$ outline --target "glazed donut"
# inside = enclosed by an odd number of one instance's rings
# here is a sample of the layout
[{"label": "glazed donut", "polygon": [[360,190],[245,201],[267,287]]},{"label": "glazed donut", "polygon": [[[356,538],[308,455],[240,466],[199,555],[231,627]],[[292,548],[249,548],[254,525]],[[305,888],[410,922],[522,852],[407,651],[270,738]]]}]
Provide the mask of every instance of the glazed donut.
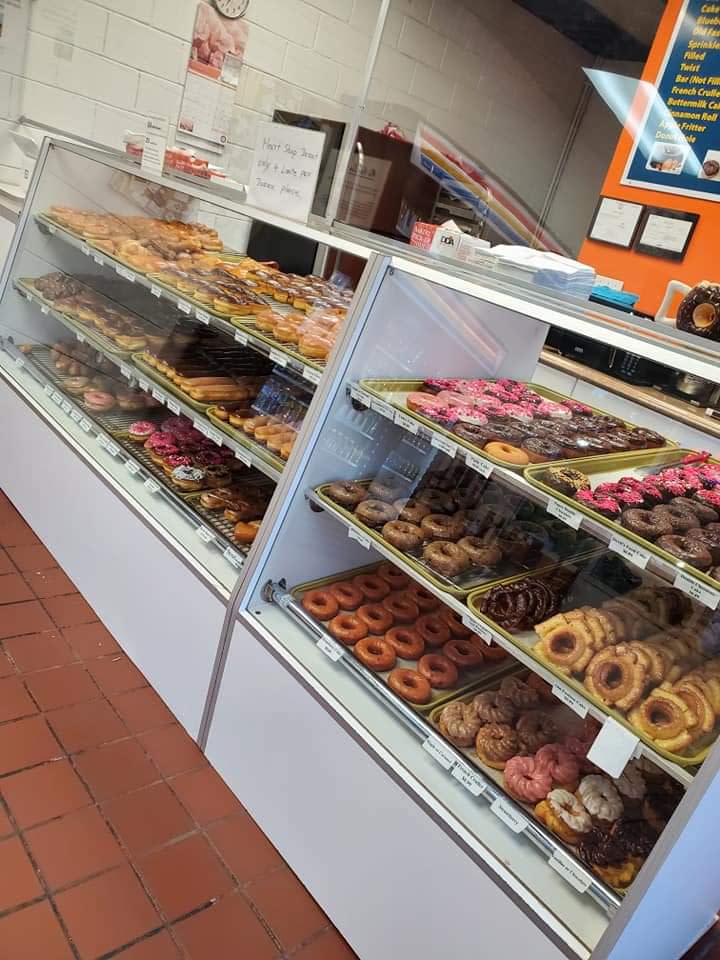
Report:
[{"label": "glazed donut", "polygon": [[448,578],[452,578],[466,571],[471,566],[467,555],[456,543],[449,541],[437,540],[425,546],[423,550],[423,558],[433,570]]},{"label": "glazed donut", "polygon": [[695,716],[683,698],[672,691],[661,686],[652,691],[649,696],[628,714],[629,721],[660,747],[671,752],[677,752],[687,747],[693,741],[690,731],[696,722]]},{"label": "glazed donut", "polygon": [[423,518],[431,513],[430,507],[426,504],[413,498],[406,498],[397,500],[393,503],[393,507],[397,510],[399,520],[418,525],[420,524]]},{"label": "glazed donut", "polygon": [[584,679],[584,684],[590,693],[606,705],[625,711],[631,709],[642,697],[648,680],[646,666],[638,660],[636,651],[629,649],[627,645],[619,644],[606,647],[594,655],[587,667]]},{"label": "glazed donut", "polygon": [[440,540],[456,540],[463,536],[464,528],[464,519],[459,516],[449,516],[437,513],[433,513],[425,516],[422,520],[420,526],[425,539]]},{"label": "glazed donut", "polygon": [[398,657],[408,660],[417,660],[423,655],[425,648],[425,642],[417,631],[408,627],[394,627],[385,634],[385,639],[393,648]]},{"label": "glazed donut", "polygon": [[495,662],[503,660],[510,655],[506,650],[494,643],[490,644],[486,644],[477,634],[472,634],[468,640],[482,649],[484,658],[491,661]]},{"label": "glazed donut", "polygon": [[536,764],[548,770],[554,785],[569,790],[574,790],[577,785],[579,774],[579,763],[568,747],[557,743],[548,743],[540,748],[535,755]]},{"label": "glazed donut", "polygon": [[338,614],[339,610],[339,606],[338,602],[329,590],[323,589],[317,589],[308,592],[303,597],[301,602],[304,609],[315,619],[322,622],[330,620]]},{"label": "glazed donut", "polygon": [[672,533],[677,534],[681,534],[685,533],[691,529],[700,527],[700,523],[697,515],[692,511],[676,504],[671,503],[669,504],[662,504],[652,508],[652,513],[661,513],[667,517],[672,527]]},{"label": "glazed donut", "polygon": [[413,623],[418,619],[420,612],[417,604],[412,601],[403,594],[395,594],[388,597],[382,602],[397,623]]},{"label": "glazed donut", "polygon": [[593,826],[592,819],[578,798],[571,792],[565,789],[553,789],[535,808],[535,814],[549,829],[567,843],[576,844],[584,834],[589,833]]},{"label": "glazed donut", "polygon": [[489,543],[478,537],[472,536],[465,536],[460,539],[457,544],[467,555],[470,562],[473,567],[493,567],[500,563],[502,559],[502,552],[498,546],[492,542]]},{"label": "glazed donut", "polygon": [[355,516],[366,525],[373,528],[379,528],[396,519],[396,512],[393,506],[390,504],[378,499],[367,499],[357,505],[355,509]]},{"label": "glazed donut", "polygon": [[426,589],[420,585],[413,582],[403,591],[403,595],[416,604],[422,614],[428,613],[434,611],[441,605],[441,601]]},{"label": "glazed donut", "polygon": [[497,691],[486,691],[475,696],[472,701],[473,706],[479,718],[485,723],[512,723],[516,715],[516,710],[511,701]]},{"label": "glazed donut", "polygon": [[522,714],[516,724],[516,729],[522,748],[529,752],[535,752],[545,745],[557,739],[558,731],[555,722],[548,714],[541,710],[532,710]]},{"label": "glazed donut", "polygon": [[390,586],[392,590],[402,590],[408,587],[411,581],[409,577],[399,569],[387,561],[380,564],[375,573],[386,581]]},{"label": "glazed donut", "polygon": [[375,672],[391,670],[396,666],[396,654],[392,646],[381,637],[364,637],[357,642],[354,647],[354,653],[361,662],[371,670]]},{"label": "glazed donut", "polygon": [[368,495],[372,498],[390,503],[401,497],[407,485],[407,481],[390,478],[383,480],[375,478],[371,483],[368,489]]},{"label": "glazed donut", "polygon": [[366,604],[359,607],[357,611],[357,615],[364,623],[367,627],[369,632],[376,635],[382,635],[393,626],[393,617],[389,610],[382,604]]},{"label": "glazed donut", "polygon": [[430,701],[432,694],[431,686],[427,679],[416,671],[403,668],[394,668],[390,674],[387,681],[392,690],[407,701],[416,704],[425,704]]},{"label": "glazed donut", "polygon": [[680,535],[668,535],[657,538],[656,545],[662,550],[695,567],[699,570],[708,570],[712,565],[712,554],[700,538]]},{"label": "glazed donut", "polygon": [[347,646],[351,646],[368,635],[368,629],[365,623],[354,613],[341,613],[331,619],[328,626],[329,631],[335,639]]},{"label": "glazed donut", "polygon": [[633,509],[623,510],[620,516],[621,525],[637,535],[649,541],[653,541],[662,536],[671,535],[673,531],[670,519],[667,515],[661,512],[657,513],[653,510]]},{"label": "glazed donut", "polygon": [[535,759],[529,756],[516,756],[508,760],[504,769],[504,783],[509,793],[523,803],[534,804],[545,798],[552,788],[552,781],[550,775],[546,769],[537,767]]},{"label": "glazed donut", "polygon": [[466,640],[455,639],[449,641],[443,645],[442,652],[458,669],[472,669],[478,667],[483,663],[484,659],[482,651],[474,644]]},{"label": "glazed donut", "polygon": [[444,607],[438,614],[447,625],[453,638],[466,640],[472,632],[462,621],[462,616],[449,607]]},{"label": "glazed donut", "polygon": [[409,552],[418,550],[422,545],[424,538],[421,528],[414,524],[403,520],[391,520],[383,525],[381,532],[384,539],[393,546],[404,552]]},{"label": "glazed donut", "polygon": [[448,689],[455,686],[458,680],[458,671],[454,664],[445,656],[441,654],[424,654],[418,661],[418,670],[429,682],[434,689]]},{"label": "glazed donut", "polygon": [[352,509],[368,497],[368,491],[361,485],[355,482],[349,481],[339,481],[331,484],[328,488],[328,496],[335,502],[344,507]]},{"label": "glazed donut", "polygon": [[450,630],[447,624],[437,615],[428,614],[420,617],[413,626],[428,647],[435,648],[440,647],[449,641],[451,637]]},{"label": "glazed donut", "polygon": [[499,689],[501,694],[509,699],[518,710],[523,710],[532,709],[538,707],[540,700],[538,692],[530,685],[519,678],[514,676],[503,678]]},{"label": "glazed donut", "polygon": [[492,441],[484,445],[484,452],[495,459],[515,465],[522,466],[526,466],[530,463],[530,459],[527,453],[519,447],[500,441]]},{"label": "glazed donut", "polygon": [[438,719],[438,724],[440,731],[450,742],[459,747],[468,747],[473,744],[482,723],[476,714],[471,705],[460,701],[456,701],[446,705],[442,710]]},{"label": "glazed donut", "polygon": [[354,584],[348,581],[342,581],[330,585],[327,590],[334,598],[337,602],[340,609],[347,611],[355,610],[362,604],[364,599],[362,591]]},{"label": "glazed donut", "polygon": [[373,603],[378,603],[386,598],[390,592],[390,588],[386,581],[374,574],[359,574],[352,578],[352,584],[360,589],[366,601]]},{"label": "glazed donut", "polygon": [[603,776],[597,775],[588,775],[581,780],[577,790],[577,795],[587,811],[594,819],[610,823],[618,819],[623,811],[623,804],[618,792],[610,780]]},{"label": "glazed donut", "polygon": [[505,768],[507,762],[518,753],[519,745],[516,733],[509,724],[501,723],[488,723],[481,727],[476,734],[475,745],[476,754],[483,763],[492,768],[501,770]]}]

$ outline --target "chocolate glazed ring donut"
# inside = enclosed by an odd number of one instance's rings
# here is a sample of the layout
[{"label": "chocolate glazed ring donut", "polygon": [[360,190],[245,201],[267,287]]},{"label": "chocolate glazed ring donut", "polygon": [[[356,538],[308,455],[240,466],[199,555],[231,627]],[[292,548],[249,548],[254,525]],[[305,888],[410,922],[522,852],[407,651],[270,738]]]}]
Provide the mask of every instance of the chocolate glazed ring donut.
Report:
[{"label": "chocolate glazed ring donut", "polygon": [[640,509],[629,509],[622,512],[620,519],[622,525],[632,532],[649,541],[655,541],[658,537],[672,535],[672,525],[668,516],[662,513],[657,513],[653,511]]},{"label": "chocolate glazed ring donut", "polygon": [[670,554],[700,570],[708,570],[712,565],[712,556],[709,550],[699,539],[678,535],[666,535],[657,539],[656,545]]},{"label": "chocolate glazed ring donut", "polygon": [[716,523],[720,517],[717,511],[710,506],[698,500],[681,497],[675,497],[670,502],[669,506],[681,507],[693,513],[697,516],[699,523],[703,526],[707,524]]},{"label": "chocolate glazed ring donut", "polygon": [[720,563],[720,530],[705,528],[698,528],[688,531],[687,538],[699,541],[707,548],[712,557],[713,563],[717,564]]},{"label": "chocolate glazed ring donut", "polygon": [[669,504],[667,505],[659,505],[653,508],[652,513],[662,513],[669,519],[673,533],[679,534],[683,534],[694,528],[700,527],[700,523],[696,514],[692,511],[676,505]]}]

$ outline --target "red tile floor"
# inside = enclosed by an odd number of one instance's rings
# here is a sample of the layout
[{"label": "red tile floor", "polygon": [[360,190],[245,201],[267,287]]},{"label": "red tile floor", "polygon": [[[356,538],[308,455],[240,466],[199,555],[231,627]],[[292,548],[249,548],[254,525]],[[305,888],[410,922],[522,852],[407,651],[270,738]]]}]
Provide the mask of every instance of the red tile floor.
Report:
[{"label": "red tile floor", "polygon": [[294,874],[137,669],[6,497],[0,493],[0,959],[8,960],[168,960],[273,960],[346,960],[355,956]]}]

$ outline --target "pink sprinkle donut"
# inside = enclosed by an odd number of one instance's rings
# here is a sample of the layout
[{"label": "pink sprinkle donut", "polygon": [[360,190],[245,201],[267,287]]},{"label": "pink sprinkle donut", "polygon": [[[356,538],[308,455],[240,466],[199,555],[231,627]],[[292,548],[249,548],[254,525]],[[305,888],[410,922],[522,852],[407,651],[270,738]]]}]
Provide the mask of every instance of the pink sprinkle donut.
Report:
[{"label": "pink sprinkle donut", "polygon": [[555,786],[560,786],[572,791],[577,783],[579,776],[579,765],[575,757],[567,747],[556,743],[551,743],[540,748],[535,755],[536,768],[547,770]]},{"label": "pink sprinkle donut", "polygon": [[554,419],[570,419],[572,415],[571,411],[564,404],[547,400],[543,400],[537,406],[537,415],[543,417],[548,417]]},{"label": "pink sprinkle donut", "polygon": [[517,756],[510,759],[507,763],[504,770],[504,781],[510,793],[521,802],[535,804],[546,797],[552,788],[552,779],[548,770],[537,766],[534,757]]}]

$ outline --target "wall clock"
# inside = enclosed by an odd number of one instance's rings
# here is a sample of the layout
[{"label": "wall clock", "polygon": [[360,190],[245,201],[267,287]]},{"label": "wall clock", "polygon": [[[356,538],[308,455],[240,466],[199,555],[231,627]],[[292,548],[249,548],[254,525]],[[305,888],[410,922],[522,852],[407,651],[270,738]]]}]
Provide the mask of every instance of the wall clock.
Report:
[{"label": "wall clock", "polygon": [[243,16],[247,11],[249,4],[249,0],[212,0],[216,8],[223,16],[231,19],[235,19]]}]

